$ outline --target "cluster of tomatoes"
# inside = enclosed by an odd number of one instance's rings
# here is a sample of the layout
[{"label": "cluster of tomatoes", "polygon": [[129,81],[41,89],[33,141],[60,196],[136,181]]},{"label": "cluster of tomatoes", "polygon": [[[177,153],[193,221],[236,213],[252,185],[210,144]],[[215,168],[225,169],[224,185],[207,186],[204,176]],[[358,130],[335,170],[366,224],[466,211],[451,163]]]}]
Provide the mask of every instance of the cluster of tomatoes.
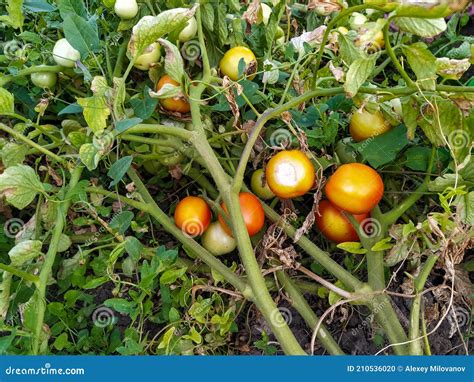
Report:
[{"label": "cluster of tomatoes", "polygon": [[[337,243],[359,240],[358,234],[345,214],[352,214],[359,223],[370,217],[370,212],[381,200],[384,190],[384,184],[379,174],[369,166],[358,163],[342,164],[329,179],[325,188],[326,198],[319,203],[319,212],[316,218],[316,224],[320,232],[327,238]],[[253,236],[260,232],[264,226],[264,210],[260,201],[255,195],[264,200],[275,198],[288,199],[299,197],[310,191],[315,183],[316,173],[313,163],[302,150],[285,150],[279,152],[270,159],[265,169],[257,169],[251,176],[251,188],[254,193],[242,192],[239,196],[240,208],[249,236]],[[233,251],[237,246],[229,225],[229,216],[225,203],[220,204],[223,212],[218,215],[218,220],[211,223],[212,211],[204,199],[189,195],[177,204],[174,215],[175,223],[183,232],[193,237],[202,236],[202,245],[214,255],[222,255]]]}]

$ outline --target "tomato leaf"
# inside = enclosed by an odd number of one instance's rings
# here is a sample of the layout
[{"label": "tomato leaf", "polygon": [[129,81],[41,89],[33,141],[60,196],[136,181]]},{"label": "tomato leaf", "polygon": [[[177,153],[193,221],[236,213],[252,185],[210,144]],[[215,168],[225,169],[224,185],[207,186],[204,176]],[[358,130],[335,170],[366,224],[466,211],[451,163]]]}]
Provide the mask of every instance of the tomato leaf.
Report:
[{"label": "tomato leaf", "polygon": [[8,15],[4,15],[0,16],[0,22],[3,22],[9,25],[13,28],[17,29],[22,27],[24,22],[24,17],[22,12],[23,0],[8,0],[6,7]]},{"label": "tomato leaf", "polygon": [[110,168],[107,174],[107,175],[113,179],[113,180],[114,181],[110,182],[109,187],[111,187],[117,184],[123,177],[127,171],[131,164],[133,159],[132,156],[128,156],[121,158],[114,163]]},{"label": "tomato leaf", "polygon": [[418,82],[423,89],[430,90],[435,90],[436,84],[436,57],[432,54],[424,43],[420,42],[407,46],[403,46],[402,50],[406,57],[411,68],[416,75]]},{"label": "tomato leaf", "polygon": [[7,202],[19,209],[22,209],[29,205],[34,199],[38,193],[44,193],[44,187],[34,169],[25,165],[17,165],[7,168],[0,176],[0,195],[5,196]]},{"label": "tomato leaf", "polygon": [[367,253],[367,249],[363,248],[361,243],[359,242],[344,242],[337,245],[338,248],[350,253],[355,254],[363,254]]},{"label": "tomato leaf", "polygon": [[143,90],[143,93],[138,96],[134,98],[130,99],[130,104],[133,109],[136,116],[144,120],[148,119],[154,112],[159,101],[157,98],[153,98],[149,95],[151,90],[149,87],[145,86]]},{"label": "tomato leaf", "polygon": [[110,110],[107,103],[105,96],[93,96],[88,98],[81,98],[77,99],[78,104],[83,107],[83,114],[86,121],[89,127],[95,135],[99,135],[103,132],[107,125],[107,119],[110,114]]},{"label": "tomato leaf", "polygon": [[9,92],[6,89],[0,88],[0,113],[13,113],[14,111],[14,95]]},{"label": "tomato leaf", "polygon": [[352,62],[346,75],[346,81],[344,84],[344,89],[348,96],[352,98],[356,95],[360,87],[369,77],[372,73],[374,69],[377,57],[378,56],[374,54],[369,57],[365,57],[359,58]]},{"label": "tomato leaf", "polygon": [[26,240],[21,242],[16,245],[8,252],[8,256],[10,257],[11,265],[15,267],[19,267],[41,255],[42,242],[38,240]]},{"label": "tomato leaf", "polygon": [[164,39],[159,39],[158,41],[164,48],[166,53],[165,60],[165,70],[168,75],[174,80],[181,84],[183,80],[184,76],[184,65],[183,60],[180,53],[178,49],[175,45],[168,41]]},{"label": "tomato leaf", "polygon": [[92,19],[88,21],[78,15],[74,14],[66,17],[63,24],[64,33],[67,40],[74,48],[80,52],[83,59],[87,57],[90,52],[97,52],[100,48],[100,42],[96,22]]},{"label": "tomato leaf", "polygon": [[65,20],[68,16],[73,15],[78,15],[84,18],[87,17],[87,12],[83,0],[56,0],[59,10],[62,19]]},{"label": "tomato leaf", "polygon": [[403,31],[411,33],[418,36],[427,38],[435,36],[445,31],[448,26],[443,18],[431,19],[417,18],[405,17],[401,17],[395,19],[394,23]]},{"label": "tomato leaf", "polygon": [[380,135],[352,145],[372,167],[378,168],[394,160],[398,154],[408,143],[405,125],[400,125],[393,128],[387,132]]},{"label": "tomato leaf", "polygon": [[101,156],[97,147],[91,143],[85,143],[80,147],[79,152],[79,157],[82,163],[86,166],[89,171],[91,171],[97,168],[99,161]]}]

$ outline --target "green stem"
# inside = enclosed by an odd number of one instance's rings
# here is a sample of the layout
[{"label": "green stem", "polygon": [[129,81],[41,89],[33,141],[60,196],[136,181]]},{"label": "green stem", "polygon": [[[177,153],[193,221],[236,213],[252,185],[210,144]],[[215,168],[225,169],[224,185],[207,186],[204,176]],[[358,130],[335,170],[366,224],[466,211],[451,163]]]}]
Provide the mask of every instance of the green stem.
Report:
[{"label": "green stem", "polygon": [[0,269],[4,271],[14,275],[28,281],[35,283],[35,284],[39,282],[39,278],[36,276],[18,269],[10,265],[0,263]]},{"label": "green stem", "polygon": [[419,326],[420,322],[420,311],[422,295],[422,292],[428,277],[432,269],[438,260],[438,256],[430,255],[425,262],[419,274],[415,279],[414,285],[415,287],[416,296],[413,301],[410,312],[409,337],[410,342],[409,347],[411,355],[423,355],[421,341],[419,340],[420,334]]},{"label": "green stem", "polygon": [[169,135],[174,136],[186,141],[191,139],[193,134],[189,131],[182,128],[178,128],[173,126],[169,126],[156,124],[139,124],[126,130],[126,134],[146,134],[144,133]]},{"label": "green stem", "polygon": [[[283,271],[277,271],[276,274],[279,281],[290,297],[292,306],[294,307],[303,318],[307,324],[311,329],[315,328],[319,321],[319,317],[315,314],[295,284],[287,274]],[[323,347],[332,355],[344,355],[344,353],[325,326],[321,325],[317,336]]]},{"label": "green stem", "polygon": [[391,45],[389,37],[389,29],[391,21],[393,17],[389,17],[383,29],[384,40],[385,44],[385,48],[387,53],[391,59],[397,70],[403,78],[409,87],[413,87],[414,83],[408,75],[400,63]]},{"label": "green stem", "polygon": [[14,75],[7,75],[0,77],[0,87],[3,87],[10,82],[19,77],[23,77],[35,73],[57,73],[63,71],[64,67],[56,65],[58,66],[33,66],[19,71]]},{"label": "green stem", "polygon": [[46,306],[46,290],[49,279],[56,256],[58,247],[63,230],[64,229],[67,212],[71,204],[71,197],[82,173],[83,167],[79,166],[73,170],[66,195],[62,201],[57,204],[57,215],[51,239],[39,277],[37,292],[38,296],[36,311],[36,319],[35,334],[33,342],[33,354],[38,354],[40,344],[40,340],[42,336],[44,318]]},{"label": "green stem", "polygon": [[26,143],[30,146],[36,149],[42,153],[54,159],[63,165],[64,165],[68,162],[63,158],[62,158],[38,144],[26,137],[20,133],[1,123],[0,124],[0,130],[2,130],[8,133],[15,138],[16,138]]},{"label": "green stem", "polygon": [[121,77],[122,71],[123,63],[126,53],[128,45],[128,40],[124,40],[121,45],[120,45],[116,63],[114,69],[113,73],[113,77]]}]

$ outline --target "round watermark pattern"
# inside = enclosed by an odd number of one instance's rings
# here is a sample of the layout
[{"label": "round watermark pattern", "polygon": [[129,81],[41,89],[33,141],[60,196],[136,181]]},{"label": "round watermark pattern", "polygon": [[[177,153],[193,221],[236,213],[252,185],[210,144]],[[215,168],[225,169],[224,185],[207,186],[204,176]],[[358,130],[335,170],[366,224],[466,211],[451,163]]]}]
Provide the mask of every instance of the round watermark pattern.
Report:
[{"label": "round watermark pattern", "polygon": [[450,146],[454,149],[459,150],[463,149],[467,147],[471,144],[471,140],[469,134],[469,133],[464,130],[460,129],[457,129],[453,131],[448,135],[448,142]]},{"label": "round watermark pattern", "polygon": [[455,314],[455,318],[459,327],[463,327],[468,324],[470,318],[470,314],[468,310],[464,308],[460,307],[456,307],[454,308]]},{"label": "round watermark pattern", "polygon": [[290,325],[293,319],[291,311],[289,309],[282,307],[283,308],[278,308],[272,311],[270,318],[272,324],[276,327],[282,327],[286,325]]},{"label": "round watermark pattern", "polygon": [[270,139],[270,145],[273,146],[280,146],[289,142],[291,142],[291,134],[288,130],[283,128],[278,128],[280,129],[277,129],[271,134]]},{"label": "round watermark pattern", "polygon": [[382,231],[382,227],[381,223],[377,219],[371,218],[366,218],[360,222],[361,234],[363,236],[366,238],[372,238],[378,236]]},{"label": "round watermark pattern", "polygon": [[18,233],[22,230],[25,224],[24,221],[18,218],[14,218],[7,220],[4,224],[4,232],[7,237],[11,238],[15,238]]},{"label": "round watermark pattern", "polygon": [[184,43],[181,48],[181,53],[184,59],[188,61],[194,61],[198,59],[201,55],[201,48],[199,42],[195,40],[191,40]]},{"label": "round watermark pattern", "polygon": [[203,234],[204,232],[204,227],[201,222],[194,219],[189,219],[185,220],[181,227],[182,230],[185,235],[191,238],[194,238]]},{"label": "round watermark pattern", "polygon": [[95,326],[100,327],[106,327],[110,325],[112,325],[116,322],[116,318],[113,310],[109,308],[104,306],[100,306],[93,312],[92,317]]}]

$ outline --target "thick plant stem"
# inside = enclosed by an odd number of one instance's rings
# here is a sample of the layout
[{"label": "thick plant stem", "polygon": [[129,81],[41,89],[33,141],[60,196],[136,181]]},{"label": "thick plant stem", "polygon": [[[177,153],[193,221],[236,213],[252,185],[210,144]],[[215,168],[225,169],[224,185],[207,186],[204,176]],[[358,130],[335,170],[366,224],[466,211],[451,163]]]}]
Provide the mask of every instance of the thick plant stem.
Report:
[{"label": "thick plant stem", "polygon": [[416,296],[412,303],[410,314],[409,339],[411,341],[409,345],[411,355],[423,355],[421,343],[419,338],[420,334],[419,326],[420,324],[420,313],[422,292],[427,279],[431,271],[438,259],[438,257],[434,255],[430,255],[425,262],[419,274],[416,278],[414,283]]},{"label": "thick plant stem", "polygon": [[[291,304],[303,318],[307,324],[312,329],[314,329],[318,323],[319,319],[317,315],[313,311],[295,284],[287,274],[283,271],[277,271],[276,274],[279,281],[291,299]],[[317,337],[325,349],[332,355],[344,355],[344,353],[325,326],[321,324]]]},{"label": "thick plant stem", "polygon": [[60,239],[64,229],[67,212],[71,204],[71,197],[80,178],[83,168],[82,166],[77,166],[72,172],[71,178],[69,182],[67,191],[62,201],[57,204],[57,216],[53,230],[51,240],[49,246],[39,277],[38,285],[36,293],[38,297],[36,311],[36,320],[35,333],[33,343],[33,354],[38,354],[41,336],[43,329],[43,325],[46,306],[46,291],[47,285],[56,256]]}]

